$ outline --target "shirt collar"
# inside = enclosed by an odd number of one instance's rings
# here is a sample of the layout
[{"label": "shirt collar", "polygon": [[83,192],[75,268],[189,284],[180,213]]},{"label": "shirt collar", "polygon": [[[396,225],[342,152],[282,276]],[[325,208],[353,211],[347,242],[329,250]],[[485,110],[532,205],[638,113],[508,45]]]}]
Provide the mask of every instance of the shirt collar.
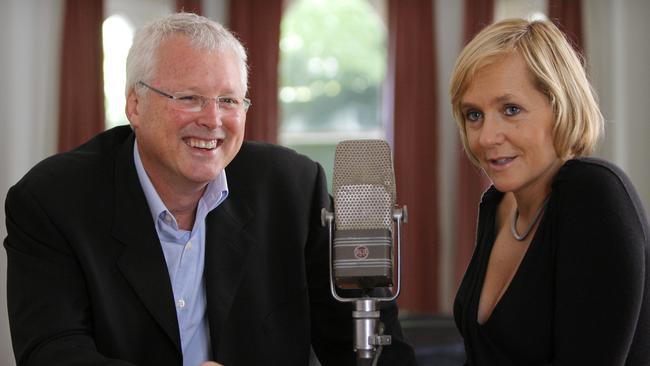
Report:
[{"label": "shirt collar", "polygon": [[[141,160],[137,146],[137,137],[133,149],[134,161],[139,181],[145,195],[154,223],[160,218],[164,218],[163,214],[168,213],[173,217],[171,213],[164,204],[159,196],[145,170]],[[203,219],[207,213],[217,207],[227,196],[229,192],[227,182],[225,170],[221,170],[223,171],[213,180],[209,182],[199,202],[197,209],[197,219]]]}]

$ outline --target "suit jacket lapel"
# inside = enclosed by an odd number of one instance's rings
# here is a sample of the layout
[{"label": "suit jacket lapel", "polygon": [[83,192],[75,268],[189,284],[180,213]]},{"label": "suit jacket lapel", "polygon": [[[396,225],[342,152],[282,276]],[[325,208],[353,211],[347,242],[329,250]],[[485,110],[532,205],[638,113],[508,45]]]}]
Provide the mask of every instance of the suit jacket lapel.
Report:
[{"label": "suit jacket lapel", "polygon": [[142,302],[176,347],[181,353],[180,337],[174,304],[173,293],[164,256],[146,200],[138,179],[133,158],[133,134],[118,151],[115,164],[115,211],[113,231],[114,237],[124,244],[124,250],[118,261],[118,266],[139,297]]},{"label": "suit jacket lapel", "polygon": [[231,191],[229,197],[218,207],[209,214],[206,219],[206,253],[204,274],[206,283],[206,292],[208,308],[208,314],[213,350],[213,354],[217,357],[221,340],[222,330],[233,303],[239,285],[244,274],[243,270],[246,256],[250,250],[256,243],[244,230],[245,225],[252,217],[252,212],[241,198],[246,196],[239,191],[239,196]]}]

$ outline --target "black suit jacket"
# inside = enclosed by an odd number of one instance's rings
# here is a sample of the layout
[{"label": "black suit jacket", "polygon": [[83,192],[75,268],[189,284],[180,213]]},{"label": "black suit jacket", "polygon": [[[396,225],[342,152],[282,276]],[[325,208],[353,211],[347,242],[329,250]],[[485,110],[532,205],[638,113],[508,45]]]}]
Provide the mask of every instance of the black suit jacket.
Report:
[{"label": "black suit jacket", "polygon": [[[8,258],[8,308],[14,351],[19,365],[182,365],[182,356],[173,296],[164,257],[144,194],[138,180],[133,159],[134,134],[125,125],[103,133],[71,152],[50,157],[37,165],[9,191],[6,201],[8,235],[5,242]],[[334,301],[330,296],[326,231],[320,225],[320,209],[330,205],[323,172],[318,164],[287,149],[259,143],[246,143],[226,171],[230,193],[227,199],[207,216],[205,270],[208,318],[214,359],[226,365],[307,365],[311,345],[324,365],[353,365],[351,307]],[[382,363],[400,365],[412,362],[412,350],[402,342],[396,307],[392,304],[382,309],[382,317],[396,344],[383,350]]]}]

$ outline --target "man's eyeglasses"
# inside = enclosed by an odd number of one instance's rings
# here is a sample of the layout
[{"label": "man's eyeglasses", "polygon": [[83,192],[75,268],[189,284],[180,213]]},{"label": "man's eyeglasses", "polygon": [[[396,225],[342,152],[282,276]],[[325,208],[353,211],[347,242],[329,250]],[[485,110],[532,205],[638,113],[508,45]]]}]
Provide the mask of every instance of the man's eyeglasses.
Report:
[{"label": "man's eyeglasses", "polygon": [[241,98],[226,96],[220,96],[212,98],[200,95],[175,96],[153,87],[141,81],[138,82],[138,83],[151,90],[169,99],[173,108],[180,111],[187,112],[200,112],[207,106],[208,102],[216,101],[219,111],[222,113],[230,115],[237,115],[242,111],[247,111],[251,104],[250,98]]}]

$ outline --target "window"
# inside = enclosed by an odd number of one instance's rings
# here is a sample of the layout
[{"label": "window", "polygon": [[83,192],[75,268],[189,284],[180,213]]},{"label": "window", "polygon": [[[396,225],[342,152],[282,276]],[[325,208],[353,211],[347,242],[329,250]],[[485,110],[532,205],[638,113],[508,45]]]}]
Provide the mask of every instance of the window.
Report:
[{"label": "window", "polygon": [[126,78],[125,71],[127,54],[132,43],[133,35],[134,31],[133,27],[126,18],[120,15],[112,15],[105,20],[102,27],[104,60],[103,68],[104,72],[104,85],[106,121],[106,128],[108,129],[119,125],[128,123],[124,110],[125,108],[125,86]]},{"label": "window", "polygon": [[511,18],[538,19],[540,20],[547,19],[546,12],[547,14],[547,0],[497,0],[495,3],[495,21]]},{"label": "window", "polygon": [[104,21],[102,29],[104,62],[103,66],[105,103],[105,124],[107,129],[120,125],[128,123],[124,110],[125,106],[126,59],[136,29],[153,19],[172,13],[176,2],[172,0],[141,0],[137,1],[123,0],[105,0],[105,13],[107,17]]},{"label": "window", "polygon": [[279,142],[309,156],[323,165],[330,180],[332,175],[335,145],[343,139],[375,138],[385,138],[381,115],[381,93],[386,71],[387,49],[387,31],[383,15],[385,11],[384,1],[351,0],[295,0],[287,8],[281,24],[279,82],[280,123]]}]

